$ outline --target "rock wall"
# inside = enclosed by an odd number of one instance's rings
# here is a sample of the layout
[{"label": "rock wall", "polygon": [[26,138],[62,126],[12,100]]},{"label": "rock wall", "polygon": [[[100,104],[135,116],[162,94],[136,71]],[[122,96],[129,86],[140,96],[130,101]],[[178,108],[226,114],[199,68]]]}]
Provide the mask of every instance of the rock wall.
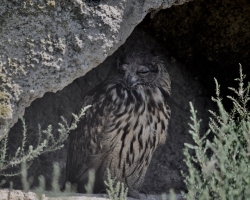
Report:
[{"label": "rock wall", "polygon": [[104,61],[107,56],[112,54],[126,39],[138,23],[141,22],[147,13],[153,10],[167,8],[177,4],[182,4],[188,0],[168,0],[164,1],[160,0],[155,1],[147,0],[134,1],[130,0],[119,0],[115,1],[111,0],[99,1],[71,0],[67,1],[63,0],[27,0],[21,1],[11,0],[2,0],[0,4],[0,91],[0,140],[8,129],[6,123],[11,126],[17,121],[18,117],[23,115],[25,107],[29,106],[34,99],[41,97],[47,92],[55,92],[62,89],[78,77],[82,76],[91,69]]}]

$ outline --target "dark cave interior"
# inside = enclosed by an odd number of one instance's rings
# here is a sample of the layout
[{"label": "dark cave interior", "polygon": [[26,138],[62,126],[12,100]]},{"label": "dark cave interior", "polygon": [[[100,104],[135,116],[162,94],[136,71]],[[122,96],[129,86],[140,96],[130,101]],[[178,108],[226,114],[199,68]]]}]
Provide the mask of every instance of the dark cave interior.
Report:
[{"label": "dark cave interior", "polygon": [[[227,87],[234,87],[238,88],[238,83],[233,80],[239,77],[239,62],[242,66],[243,72],[246,76],[245,83],[250,82],[250,67],[249,69],[250,57],[249,53],[250,47],[250,20],[249,22],[250,5],[250,1],[232,1],[199,0],[192,1],[180,6],[174,6],[168,9],[159,11],[152,19],[152,14],[148,14],[146,17],[138,26],[144,29],[149,34],[155,37],[167,50],[171,55],[184,64],[186,69],[207,89],[211,96],[215,96],[215,85],[214,78],[216,78],[221,86],[221,96],[234,95]],[[231,103],[225,97],[225,107],[230,108]]]}]

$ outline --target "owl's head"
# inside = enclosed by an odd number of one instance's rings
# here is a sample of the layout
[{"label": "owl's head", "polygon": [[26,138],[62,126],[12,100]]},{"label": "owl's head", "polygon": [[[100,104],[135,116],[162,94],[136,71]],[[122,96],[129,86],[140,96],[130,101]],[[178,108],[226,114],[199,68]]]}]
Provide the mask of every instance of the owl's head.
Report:
[{"label": "owl's head", "polygon": [[118,67],[118,80],[126,87],[130,89],[135,89],[139,87],[137,86],[143,86],[154,87],[152,86],[160,87],[164,87],[165,85],[170,88],[170,81],[168,73],[167,73],[163,63],[159,58],[150,54],[142,53],[139,53],[135,54],[128,55],[124,63],[120,64],[119,62]]}]

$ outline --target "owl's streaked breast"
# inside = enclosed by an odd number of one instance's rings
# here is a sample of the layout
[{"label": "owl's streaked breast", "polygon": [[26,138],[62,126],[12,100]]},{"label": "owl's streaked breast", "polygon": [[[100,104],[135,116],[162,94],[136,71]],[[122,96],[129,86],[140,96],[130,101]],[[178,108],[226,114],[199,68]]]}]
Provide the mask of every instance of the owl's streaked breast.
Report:
[{"label": "owl's streaked breast", "polygon": [[[112,160],[107,167],[112,168],[116,167],[123,170],[117,170],[118,172],[122,172],[122,174],[115,174],[116,178],[120,176],[125,177],[132,173],[134,171],[138,172],[140,170],[133,170],[141,165],[149,165],[152,155],[152,154],[157,147],[165,142],[166,134],[168,125],[168,121],[170,117],[170,110],[166,103],[166,91],[157,87],[152,88],[140,86],[134,90],[130,90],[119,85],[110,84],[107,88],[108,93],[107,96],[110,96],[110,103],[114,103],[113,108],[110,114],[108,114],[110,118],[106,131],[105,142],[108,146],[110,154],[119,159]],[[113,88],[112,90],[108,90],[109,88]]]}]

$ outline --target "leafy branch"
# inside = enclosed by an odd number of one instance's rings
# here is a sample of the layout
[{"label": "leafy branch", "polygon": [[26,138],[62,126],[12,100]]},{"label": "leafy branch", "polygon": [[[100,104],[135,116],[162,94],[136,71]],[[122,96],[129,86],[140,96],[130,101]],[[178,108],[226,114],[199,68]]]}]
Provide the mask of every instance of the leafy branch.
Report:
[{"label": "leafy branch", "polygon": [[81,109],[79,115],[72,114],[74,119],[70,125],[68,124],[65,118],[61,117],[63,123],[58,123],[59,127],[58,132],[58,136],[53,135],[52,130],[53,130],[51,125],[48,126],[47,129],[42,131],[40,125],[38,127],[38,142],[36,147],[29,145],[29,147],[26,147],[27,135],[27,130],[26,126],[25,121],[22,117],[20,118],[22,123],[23,131],[22,130],[23,136],[22,143],[20,147],[18,147],[13,157],[7,156],[8,145],[8,133],[5,137],[0,143],[0,176],[15,176],[21,173],[20,171],[13,173],[6,173],[5,170],[18,166],[22,163],[28,163],[27,168],[32,164],[30,162],[43,153],[52,152],[60,149],[64,146],[63,143],[68,137],[68,133],[73,130],[77,128],[77,123],[79,122],[81,117],[85,115],[86,110],[90,107],[90,105]]}]

